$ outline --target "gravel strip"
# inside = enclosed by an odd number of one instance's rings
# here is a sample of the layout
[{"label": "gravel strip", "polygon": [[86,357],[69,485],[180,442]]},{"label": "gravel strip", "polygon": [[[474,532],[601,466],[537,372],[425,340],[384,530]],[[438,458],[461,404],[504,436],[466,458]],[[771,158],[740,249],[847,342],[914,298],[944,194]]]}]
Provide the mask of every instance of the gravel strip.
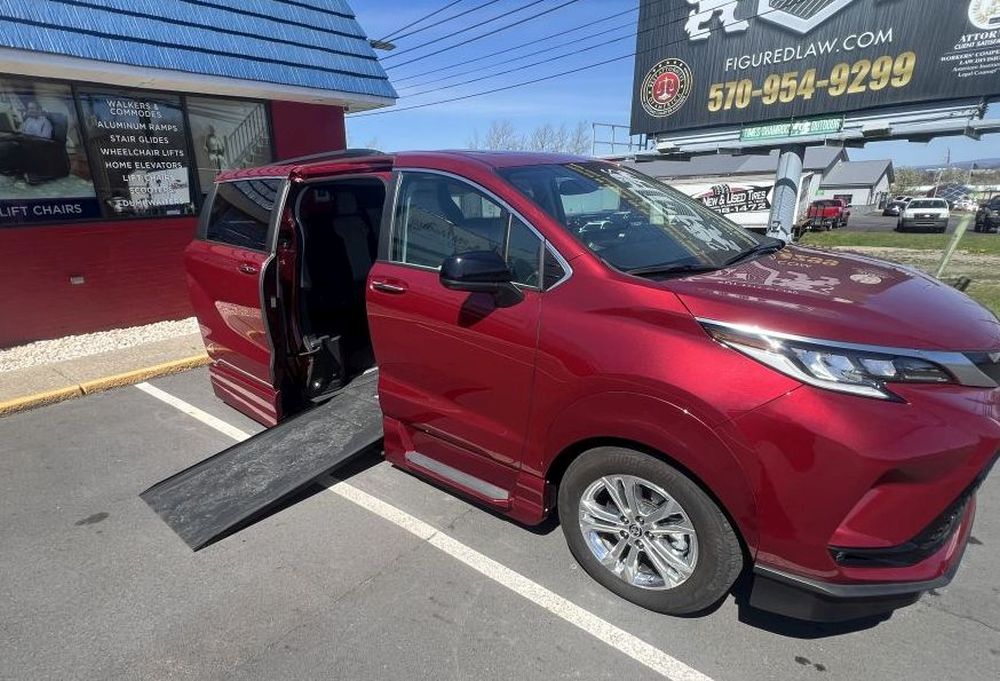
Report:
[{"label": "gravel strip", "polygon": [[196,318],[192,317],[183,320],[158,322],[154,324],[65,337],[57,339],[40,341],[7,349],[0,350],[0,373],[108,352],[157,341],[198,333],[199,329]]}]

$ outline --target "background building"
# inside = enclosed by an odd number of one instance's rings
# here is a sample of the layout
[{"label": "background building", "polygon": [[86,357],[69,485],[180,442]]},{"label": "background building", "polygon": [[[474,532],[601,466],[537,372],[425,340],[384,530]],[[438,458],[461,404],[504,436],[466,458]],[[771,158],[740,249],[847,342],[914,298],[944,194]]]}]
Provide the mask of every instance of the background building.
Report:
[{"label": "background building", "polygon": [[[623,162],[639,171],[662,180],[750,229],[766,229],[769,217],[778,164],[778,151],[769,154],[745,155],[710,154],[693,157],[689,160],[634,160]],[[820,198],[843,198],[854,206],[875,205],[888,194],[894,171],[891,160],[851,162],[846,150],[840,147],[808,147],[805,154],[798,203],[798,215],[803,216],[810,202]]]},{"label": "background building", "polygon": [[154,4],[117,0],[65,2],[42,0],[29,3],[6,3],[0,13],[0,250],[8,264],[0,274],[0,347],[37,339],[190,316],[181,254],[192,236],[201,202],[219,169],[252,165],[345,147],[344,113],[394,104],[396,94],[348,4],[342,0],[303,0],[294,3],[162,0]]}]

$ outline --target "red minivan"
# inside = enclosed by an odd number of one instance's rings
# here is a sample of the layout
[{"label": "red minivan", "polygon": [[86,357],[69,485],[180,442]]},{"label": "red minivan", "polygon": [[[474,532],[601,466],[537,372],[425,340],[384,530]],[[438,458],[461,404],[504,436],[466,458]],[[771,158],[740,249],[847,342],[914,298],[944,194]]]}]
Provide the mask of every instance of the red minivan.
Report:
[{"label": "red minivan", "polygon": [[435,481],[530,526],[557,512],[570,549],[585,570],[608,589],[648,609],[679,615],[702,612],[726,596],[741,573],[749,575],[750,604],[798,618],[835,621],[891,611],[952,580],[970,535],[977,489],[1000,450],[1000,320],[963,294],[917,271],[862,256],[797,247],[753,234],[649,177],[611,163],[560,155],[464,152],[378,154],[365,151],[221,174],[185,258],[192,297],[211,358],[211,383],[222,400],[269,426],[324,400],[377,365],[386,459],[400,467]]}]

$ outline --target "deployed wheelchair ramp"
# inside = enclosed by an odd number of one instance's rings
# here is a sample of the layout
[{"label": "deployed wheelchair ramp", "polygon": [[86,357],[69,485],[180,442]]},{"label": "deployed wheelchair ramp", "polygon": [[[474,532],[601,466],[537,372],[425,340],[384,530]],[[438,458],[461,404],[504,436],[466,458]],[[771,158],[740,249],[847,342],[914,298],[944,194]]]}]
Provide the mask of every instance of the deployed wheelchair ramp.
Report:
[{"label": "deployed wheelchair ramp", "polygon": [[139,495],[193,550],[197,550],[260,518],[321,474],[343,464],[379,442],[382,436],[382,416],[377,399],[377,372],[372,372],[358,378],[327,402],[231,447],[152,486]]}]

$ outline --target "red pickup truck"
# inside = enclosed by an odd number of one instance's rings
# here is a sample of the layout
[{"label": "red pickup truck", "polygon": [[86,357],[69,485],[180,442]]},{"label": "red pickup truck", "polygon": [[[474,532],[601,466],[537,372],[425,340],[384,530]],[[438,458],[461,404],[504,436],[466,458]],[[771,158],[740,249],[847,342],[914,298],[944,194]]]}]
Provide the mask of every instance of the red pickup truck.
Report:
[{"label": "red pickup truck", "polygon": [[812,202],[808,208],[805,225],[807,229],[815,231],[832,229],[846,226],[850,217],[850,211],[848,206],[842,199],[824,199]]}]

